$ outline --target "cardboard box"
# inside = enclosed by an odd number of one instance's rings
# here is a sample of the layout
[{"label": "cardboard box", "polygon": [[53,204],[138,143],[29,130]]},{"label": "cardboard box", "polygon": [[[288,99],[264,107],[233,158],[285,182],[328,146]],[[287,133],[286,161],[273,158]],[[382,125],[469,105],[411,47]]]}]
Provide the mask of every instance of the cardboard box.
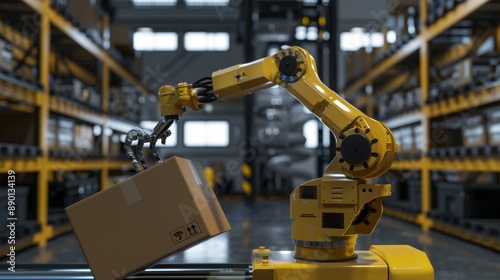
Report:
[{"label": "cardboard box", "polygon": [[62,117],[58,119],[57,138],[57,144],[59,149],[70,149],[74,148],[74,136],[73,127],[75,124],[73,120],[66,118],[62,118]]},{"label": "cardboard box", "polygon": [[485,126],[483,115],[478,115],[467,118],[463,127],[463,142],[464,146],[469,147],[478,146],[482,146],[486,145],[486,141]]},{"label": "cardboard box", "polygon": [[67,12],[73,16],[83,24],[86,28],[92,29],[99,30],[100,25],[100,21],[98,5],[97,1],[93,0],[69,0],[67,6]]},{"label": "cardboard box", "polygon": [[12,44],[9,43],[1,39],[0,40],[0,68],[9,72],[13,70],[14,68],[13,49]]},{"label": "cardboard box", "polygon": [[122,149],[122,144],[120,141],[120,135],[116,134],[113,134],[110,138],[110,139],[108,147],[109,148],[108,152],[108,156],[113,157],[117,157],[121,155],[125,155],[123,147]]},{"label": "cardboard box", "polygon": [[93,133],[93,129],[91,126],[84,124],[75,124],[73,128],[74,138],[74,145],[75,149],[77,149],[81,151],[85,151],[89,152],[94,150],[95,146],[94,136]]},{"label": "cardboard box", "polygon": [[48,148],[51,149],[57,149],[58,147],[57,135],[58,121],[56,117],[51,116],[50,118],[49,116],[48,127],[47,136]]},{"label": "cardboard box", "polygon": [[463,145],[463,136],[461,127],[456,128],[456,126],[450,118],[450,123],[453,123],[448,125],[447,121],[443,122],[434,122],[431,124],[430,139],[429,139],[431,147],[457,147]]},{"label": "cardboard box", "polygon": [[493,145],[499,145],[500,143],[500,113],[499,108],[495,108],[489,112],[488,115],[488,144]]},{"label": "cardboard box", "polygon": [[410,152],[414,151],[415,149],[413,141],[413,138],[412,127],[405,127],[400,129],[401,136],[401,142],[398,142],[400,147],[401,151]]},{"label": "cardboard box", "polygon": [[423,127],[420,123],[419,125],[415,125],[413,128],[413,141],[414,147],[417,151],[421,152],[424,151],[424,132]]},{"label": "cardboard box", "polygon": [[162,259],[230,229],[228,222],[217,200],[204,175],[200,165],[179,157],[173,157],[135,175],[94,195],[66,208],[66,212],[68,216],[94,276],[96,280],[122,279],[131,274],[154,264]]},{"label": "cardboard box", "polygon": [[472,58],[468,58],[457,63],[453,66],[452,83],[453,88],[459,88],[466,85],[471,84],[472,84],[473,80],[472,69]]}]

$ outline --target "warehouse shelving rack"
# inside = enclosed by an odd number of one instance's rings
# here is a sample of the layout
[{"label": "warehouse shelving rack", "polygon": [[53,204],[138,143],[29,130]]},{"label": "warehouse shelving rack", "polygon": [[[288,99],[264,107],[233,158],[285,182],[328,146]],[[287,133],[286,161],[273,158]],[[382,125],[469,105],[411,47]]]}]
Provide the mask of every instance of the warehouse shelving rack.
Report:
[{"label": "warehouse shelving rack", "polygon": [[[423,150],[419,153],[405,157],[398,157],[392,166],[392,170],[412,170],[420,172],[421,188],[421,209],[418,213],[406,211],[388,206],[384,210],[386,214],[421,226],[424,231],[432,229],[452,235],[457,237],[495,250],[500,251],[500,239],[468,230],[464,227],[443,222],[430,218],[428,214],[432,207],[431,188],[431,171],[446,170],[477,172],[500,172],[500,158],[486,153],[480,156],[433,157],[429,155],[431,147],[429,142],[432,118],[438,117],[489,104],[500,100],[500,86],[495,82],[478,91],[472,91],[433,102],[428,102],[430,87],[430,41],[437,38],[460,21],[473,16],[480,11],[484,11],[490,5],[499,4],[486,0],[474,0],[454,1],[458,3],[452,10],[445,13],[442,17],[431,23],[427,22],[428,6],[428,0],[419,0],[420,22],[418,35],[403,45],[396,51],[378,63],[372,65],[371,58],[367,58],[367,71],[357,78],[347,84],[342,93],[358,107],[363,109],[368,115],[374,116],[374,100],[380,91],[390,92],[389,88],[397,88],[403,85],[409,77],[399,72],[385,84],[377,89],[374,83],[397,65],[404,63],[416,55],[419,81],[421,107],[410,112],[399,114],[384,121],[391,128],[396,128],[412,124],[419,123],[423,125],[423,133],[419,141],[423,141]],[[444,63],[462,55],[467,51],[466,46],[446,52],[442,57]],[[495,29],[497,49],[500,44],[500,27]],[[486,149],[489,147],[480,147]]]},{"label": "warehouse shelving rack", "polygon": [[[58,159],[49,157],[50,150],[47,141],[49,115],[53,113],[102,127],[102,131],[109,129],[122,133],[126,133],[137,124],[131,121],[111,116],[109,112],[109,92],[111,75],[116,75],[118,79],[124,80],[145,95],[148,91],[139,79],[122,65],[111,55],[110,51],[87,36],[81,26],[77,27],[60,13],[51,4],[49,0],[20,0],[14,5],[22,5],[22,10],[27,10],[38,18],[37,33],[37,42],[21,34],[23,33],[0,22],[0,30],[6,30],[15,36],[20,44],[28,48],[30,44],[36,44],[38,61],[14,47],[14,57],[26,56],[25,61],[31,60],[38,72],[38,83],[26,83],[7,75],[0,75],[0,95],[1,99],[11,103],[11,108],[21,104],[36,108],[38,123],[38,133],[37,137],[39,154],[35,156],[10,156],[2,157],[0,161],[0,174],[6,174],[8,170],[13,170],[17,173],[33,173],[37,174],[36,187],[37,207],[36,211],[37,221],[40,225],[40,231],[34,235],[28,236],[16,241],[16,251],[34,245],[45,246],[47,241],[59,235],[71,231],[71,226],[67,224],[56,226],[50,225],[48,219],[49,183],[51,172],[63,170],[77,171],[82,170],[100,170],[100,188],[108,187],[108,177],[111,170],[131,170],[131,164],[127,161],[108,158],[108,148],[109,138],[102,132],[101,155],[98,159]],[[54,31],[58,32],[58,36],[66,36],[69,41],[74,41],[73,46],[89,54],[92,64],[96,65],[96,74],[92,73],[69,58],[66,64],[75,75],[85,80],[99,81],[101,96],[101,110],[92,109],[52,95],[50,91],[50,75],[55,59],[56,54],[51,49],[51,36]],[[103,29],[109,28],[109,16],[103,14],[101,23]],[[0,254],[5,255],[8,249],[7,245],[1,245]]]}]

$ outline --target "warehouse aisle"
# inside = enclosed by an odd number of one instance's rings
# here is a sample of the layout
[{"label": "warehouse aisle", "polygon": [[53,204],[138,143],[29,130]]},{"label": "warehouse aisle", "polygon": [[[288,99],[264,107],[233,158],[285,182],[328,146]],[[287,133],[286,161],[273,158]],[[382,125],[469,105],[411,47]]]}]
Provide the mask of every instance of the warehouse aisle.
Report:
[{"label": "warehouse aisle", "polygon": [[[239,201],[222,201],[221,203],[232,227],[231,231],[218,236],[202,244],[163,260],[162,263],[249,263],[251,250],[263,245],[273,250],[293,250],[289,217],[289,202],[284,200],[268,201],[260,201],[252,208],[247,208]],[[383,217],[372,236],[359,236],[357,250],[367,250],[371,244],[408,244],[425,251],[428,255],[434,267],[436,280],[460,280],[464,279],[485,280],[500,280],[500,257],[498,253],[436,232],[424,233],[419,227],[388,217]],[[81,263],[86,261],[73,234],[68,234],[50,242],[45,249],[32,248],[18,254],[18,263]]]}]

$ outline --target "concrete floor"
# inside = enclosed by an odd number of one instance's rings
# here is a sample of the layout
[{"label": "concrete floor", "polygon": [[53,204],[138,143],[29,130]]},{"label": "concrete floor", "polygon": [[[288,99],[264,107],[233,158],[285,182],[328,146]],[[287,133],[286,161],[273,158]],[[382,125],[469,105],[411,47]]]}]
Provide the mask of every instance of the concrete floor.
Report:
[{"label": "concrete floor", "polygon": [[[250,263],[251,250],[262,245],[273,250],[293,250],[293,244],[291,238],[288,201],[259,201],[251,208],[245,207],[242,202],[222,200],[221,204],[232,226],[232,230],[188,250],[162,260],[161,263]],[[371,244],[408,244],[426,252],[434,266],[436,280],[460,280],[464,279],[485,280],[500,280],[500,254],[496,252],[435,232],[425,233],[417,226],[388,217],[383,217],[375,231],[371,236],[359,236],[357,250],[367,250]],[[85,259],[80,249],[74,234],[67,234],[52,241],[44,248],[32,248],[19,253],[17,258],[18,266],[22,268],[22,263],[85,263]]]}]

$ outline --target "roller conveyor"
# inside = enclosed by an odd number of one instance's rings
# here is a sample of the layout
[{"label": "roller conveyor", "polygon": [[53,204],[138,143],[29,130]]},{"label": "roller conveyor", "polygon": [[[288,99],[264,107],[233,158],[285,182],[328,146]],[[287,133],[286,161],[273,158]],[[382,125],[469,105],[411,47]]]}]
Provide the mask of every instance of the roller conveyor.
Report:
[{"label": "roller conveyor", "polygon": [[[252,279],[250,264],[240,263],[234,264],[159,264],[128,277],[125,279],[206,279],[243,280]],[[3,264],[0,267],[0,280],[14,279],[25,280],[73,280],[94,279],[90,270],[86,264],[22,264],[16,265],[16,272],[11,272],[6,269],[9,267]]]}]

